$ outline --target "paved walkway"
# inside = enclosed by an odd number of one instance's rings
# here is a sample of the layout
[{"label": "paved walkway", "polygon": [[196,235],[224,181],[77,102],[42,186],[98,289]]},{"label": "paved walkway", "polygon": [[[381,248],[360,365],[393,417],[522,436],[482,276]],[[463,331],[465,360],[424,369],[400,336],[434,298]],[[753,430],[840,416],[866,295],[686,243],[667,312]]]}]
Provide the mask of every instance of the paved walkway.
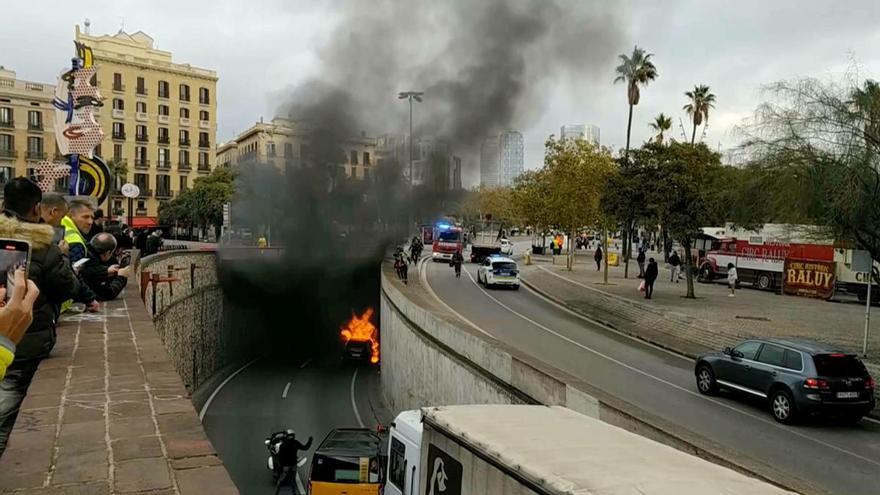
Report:
[{"label": "paved walkway", "polygon": [[[553,297],[589,311],[600,302],[622,303],[628,308],[642,310],[638,321],[648,327],[671,320],[684,326],[706,330],[696,341],[708,347],[716,347],[723,342],[732,342],[750,336],[797,337],[830,343],[854,352],[861,352],[864,330],[864,306],[856,303],[834,302],[785,295],[743,287],[737,291],[735,297],[728,297],[729,291],[725,285],[695,283],[696,299],[685,299],[686,285],[684,278],[678,283],[670,283],[670,272],[660,261],[660,272],[652,300],[645,300],[639,291],[638,266],[631,262],[629,279],[623,279],[623,267],[609,267],[609,284],[603,284],[603,271],[597,271],[591,256],[579,256],[573,271],[565,270],[565,257],[559,257],[555,266],[550,257],[536,256],[532,266],[521,266],[524,280]],[[877,322],[869,340],[867,361],[880,364],[880,309],[875,308]],[[687,341],[691,336],[680,334]]]},{"label": "paved walkway", "polygon": [[206,436],[184,387],[171,362],[135,287],[128,287],[120,300],[109,302],[100,315],[76,315],[64,318],[58,329],[59,339],[52,356],[42,363],[22,407],[8,447],[0,462],[0,487],[3,491],[30,494],[117,494],[139,493],[162,494],[238,494],[236,489]]}]

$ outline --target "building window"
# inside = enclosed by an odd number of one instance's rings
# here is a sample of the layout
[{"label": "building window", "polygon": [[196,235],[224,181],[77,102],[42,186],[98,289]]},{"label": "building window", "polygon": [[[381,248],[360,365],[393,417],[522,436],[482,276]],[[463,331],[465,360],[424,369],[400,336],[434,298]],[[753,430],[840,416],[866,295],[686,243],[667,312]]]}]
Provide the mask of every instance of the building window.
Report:
[{"label": "building window", "polygon": [[170,86],[168,82],[159,80],[158,85],[158,98],[169,98],[170,94]]},{"label": "building window", "polygon": [[125,132],[124,123],[120,122],[113,122],[112,129],[112,137],[115,139],[125,139]]},{"label": "building window", "polygon": [[41,111],[32,110],[28,112],[28,128],[32,130],[43,130],[42,113]]},{"label": "building window", "polygon": [[268,157],[274,157],[276,153],[275,152],[275,144],[274,142],[270,142],[268,143],[267,144],[266,153]]},{"label": "building window", "polygon": [[179,137],[180,145],[187,146],[189,145],[190,141],[189,131],[182,128],[179,132]]},{"label": "building window", "polygon": [[180,108],[180,118],[187,118],[187,120],[190,116],[190,112],[188,108]]},{"label": "building window", "polygon": [[180,101],[189,102],[190,100],[190,89],[188,85],[184,84],[180,84],[179,89],[180,97]]},{"label": "building window", "polygon": [[148,138],[147,127],[144,125],[137,125],[136,128],[136,139],[141,141],[145,141],[149,139]]},{"label": "building window", "polygon": [[190,163],[189,155],[189,151],[185,150],[180,150],[179,153],[179,164],[182,166],[188,166]]},{"label": "building window", "polygon": [[4,107],[0,107],[0,127],[13,127],[14,125],[13,112],[13,108]]},{"label": "building window", "polygon": [[179,176],[179,189],[180,191],[184,191],[188,189],[188,176],[184,175],[180,175],[182,176]]},{"label": "building window", "polygon": [[14,150],[14,140],[12,135],[0,134],[0,152],[10,152]]},{"label": "building window", "polygon": [[120,98],[113,98],[112,104],[112,108],[115,110],[124,110],[124,100]]},{"label": "building window", "polygon": [[146,102],[139,101],[137,102],[136,103],[136,112],[141,113],[146,113],[147,109]]},{"label": "building window", "polygon": [[15,175],[13,167],[2,166],[0,169],[0,185],[4,185],[10,181]]},{"label": "building window", "polygon": [[120,144],[114,144],[113,152],[113,159],[116,161],[121,161],[123,158],[123,146]]},{"label": "building window", "polygon": [[168,144],[169,142],[169,133],[168,128],[159,127],[158,130],[158,142],[164,144]]},{"label": "building window", "polygon": [[368,152],[363,152],[363,165],[369,165],[371,164],[370,159],[370,153]]},{"label": "building window", "polygon": [[170,175],[157,175],[157,196],[164,197],[171,197],[170,179]]},{"label": "building window", "polygon": [[147,152],[147,148],[142,146],[135,147],[135,164],[141,166],[148,166]]},{"label": "building window", "polygon": [[[200,87],[199,90],[199,103],[202,104],[209,104],[210,102],[210,92],[208,88]],[[203,119],[206,120],[208,119]]]},{"label": "building window", "polygon": [[199,113],[199,119],[202,121],[209,121],[209,112],[204,110],[201,110]]},{"label": "building window", "polygon": [[144,192],[148,191],[149,187],[149,175],[141,173],[135,173],[134,176],[135,185]]},{"label": "building window", "polygon": [[358,158],[357,151],[351,151],[350,154],[350,165],[354,165],[358,164]]},{"label": "building window", "polygon": [[284,143],[284,156],[287,158],[291,158],[293,154],[293,150],[292,143]]},{"label": "building window", "polygon": [[120,73],[114,73],[113,76],[113,90],[116,91],[124,91],[124,86],[122,80],[122,74]]},{"label": "building window", "polygon": [[208,157],[208,153],[206,152],[199,152],[198,164],[200,169],[203,169],[209,167]]},{"label": "building window", "polygon": [[158,164],[157,166],[161,168],[170,166],[170,151],[165,148],[158,148]]},{"label": "building window", "polygon": [[208,133],[203,132],[199,132],[199,147],[201,147],[205,148],[210,147],[210,141],[209,143]]},{"label": "building window", "polygon": [[27,144],[28,142],[27,155],[27,159],[41,159],[45,158],[43,151],[43,138],[39,137],[28,137]]},{"label": "building window", "polygon": [[145,85],[145,81],[143,77],[137,77],[136,89],[136,93],[139,95],[145,95],[147,94],[147,90]]},{"label": "building window", "polygon": [[168,116],[169,114],[169,106],[167,105],[162,104],[158,105],[158,114],[162,116]]}]

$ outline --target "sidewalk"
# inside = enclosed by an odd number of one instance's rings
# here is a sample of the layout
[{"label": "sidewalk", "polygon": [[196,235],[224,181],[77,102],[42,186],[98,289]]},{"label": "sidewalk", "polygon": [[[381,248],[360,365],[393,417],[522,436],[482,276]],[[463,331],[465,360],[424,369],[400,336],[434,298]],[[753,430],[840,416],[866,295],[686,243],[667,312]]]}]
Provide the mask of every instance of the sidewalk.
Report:
[{"label": "sidewalk", "polygon": [[[566,270],[563,256],[553,265],[549,256],[534,256],[532,266],[521,265],[521,275],[525,283],[548,296],[619,329],[681,352],[692,355],[709,350],[717,350],[749,337],[801,338],[829,343],[857,353],[861,353],[864,328],[864,306],[860,304],[826,301],[790,296],[743,287],[731,299],[726,285],[694,283],[697,299],[686,299],[686,281],[682,278],[679,283],[670,283],[670,272],[660,260],[660,274],[651,300],[645,300],[639,291],[638,266],[631,261],[629,280],[623,278],[623,267],[609,267],[609,284],[603,284],[603,271],[597,271],[591,257],[578,256],[574,270]],[[869,336],[867,362],[875,366],[880,364],[880,327]]]},{"label": "sidewalk", "polygon": [[58,341],[51,357],[42,362],[24,401],[8,446],[0,462],[0,486],[3,490],[30,495],[55,493],[100,494],[146,493],[183,495],[208,493],[220,495],[238,493],[205,434],[186,391],[140,298],[135,285],[127,288],[119,300],[106,303],[101,313],[63,316],[58,328]]}]

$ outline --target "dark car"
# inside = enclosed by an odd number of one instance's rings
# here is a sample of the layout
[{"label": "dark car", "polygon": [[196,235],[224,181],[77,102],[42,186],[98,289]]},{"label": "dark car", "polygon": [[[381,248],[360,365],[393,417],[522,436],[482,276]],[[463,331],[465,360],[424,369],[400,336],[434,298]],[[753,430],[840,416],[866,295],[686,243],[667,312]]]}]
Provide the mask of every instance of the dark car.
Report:
[{"label": "dark car", "polygon": [[702,394],[711,395],[722,389],[743,393],[767,400],[774,418],[781,423],[790,424],[807,415],[827,413],[837,415],[850,422],[856,422],[873,409],[875,404],[874,393],[875,382],[857,356],[823,344],[799,340],[756,339],[745,341],[732,349],[728,347],[721,352],[708,353],[697,358],[695,368],[697,387]]}]

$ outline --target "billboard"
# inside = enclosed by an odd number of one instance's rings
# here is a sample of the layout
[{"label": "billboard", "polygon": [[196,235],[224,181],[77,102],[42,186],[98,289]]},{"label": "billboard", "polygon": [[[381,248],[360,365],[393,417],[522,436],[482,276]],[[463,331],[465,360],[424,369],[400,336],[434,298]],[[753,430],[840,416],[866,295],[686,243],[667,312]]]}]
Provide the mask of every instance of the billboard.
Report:
[{"label": "billboard", "polygon": [[798,260],[786,258],[784,264],[783,290],[785,294],[826,299],[830,299],[833,294],[835,283],[835,262]]}]

